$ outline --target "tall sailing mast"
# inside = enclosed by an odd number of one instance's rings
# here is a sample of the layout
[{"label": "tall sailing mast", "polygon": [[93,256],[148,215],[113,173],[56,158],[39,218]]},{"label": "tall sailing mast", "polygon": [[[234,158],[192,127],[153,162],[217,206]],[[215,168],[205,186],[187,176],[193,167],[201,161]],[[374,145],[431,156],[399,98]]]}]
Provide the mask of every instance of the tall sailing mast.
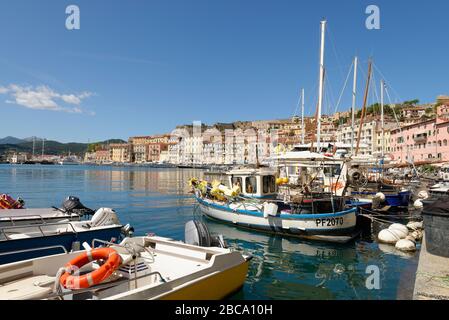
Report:
[{"label": "tall sailing mast", "polygon": [[383,160],[384,159],[385,151],[385,143],[384,139],[385,139],[384,120],[384,89],[385,85],[384,80],[381,80],[381,90],[380,94],[381,98],[381,121],[382,139],[382,150],[381,155]]},{"label": "tall sailing mast", "polygon": [[35,156],[35,136],[33,136],[33,140],[32,151],[32,160],[34,160]]},{"label": "tall sailing mast", "polygon": [[321,118],[323,99],[324,77],[324,60],[325,38],[325,32],[327,20],[320,21],[321,29],[321,34],[320,57],[320,61],[319,84],[318,106],[317,113],[317,152],[320,152],[321,148],[320,140],[321,122]]},{"label": "tall sailing mast", "polygon": [[44,157],[45,140],[45,138],[43,138],[42,141],[42,161]]},{"label": "tall sailing mast", "polygon": [[368,74],[367,81],[365,89],[363,105],[362,109],[362,113],[361,115],[359,129],[357,137],[357,142],[355,154],[357,156],[359,150],[359,146],[361,134],[363,127],[363,123],[366,110],[366,105],[369,91],[369,87],[371,78],[372,65],[372,61],[370,58],[368,66]]},{"label": "tall sailing mast", "polygon": [[354,59],[354,72],[353,87],[352,98],[351,119],[351,128],[352,126],[351,135],[351,155],[355,154],[354,153],[354,146],[355,126],[355,115],[356,99],[357,79],[358,58],[357,55]]},{"label": "tall sailing mast", "polygon": [[305,136],[304,119],[304,110],[305,98],[304,87],[301,92],[301,144],[304,145],[305,141]]}]

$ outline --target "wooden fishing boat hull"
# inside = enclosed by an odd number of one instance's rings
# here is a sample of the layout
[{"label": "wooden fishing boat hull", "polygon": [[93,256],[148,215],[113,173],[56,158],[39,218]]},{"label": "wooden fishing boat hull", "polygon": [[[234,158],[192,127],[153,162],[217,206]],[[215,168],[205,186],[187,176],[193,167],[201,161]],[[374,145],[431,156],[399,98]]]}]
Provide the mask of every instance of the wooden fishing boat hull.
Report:
[{"label": "wooden fishing boat hull", "polygon": [[207,199],[196,197],[202,213],[207,217],[241,227],[272,233],[309,239],[336,242],[346,242],[352,240],[356,234],[356,208],[352,208],[344,211],[334,213],[312,214],[295,214],[281,213],[274,216],[270,216],[264,217],[263,212],[250,210],[232,209],[225,205],[221,205]]}]

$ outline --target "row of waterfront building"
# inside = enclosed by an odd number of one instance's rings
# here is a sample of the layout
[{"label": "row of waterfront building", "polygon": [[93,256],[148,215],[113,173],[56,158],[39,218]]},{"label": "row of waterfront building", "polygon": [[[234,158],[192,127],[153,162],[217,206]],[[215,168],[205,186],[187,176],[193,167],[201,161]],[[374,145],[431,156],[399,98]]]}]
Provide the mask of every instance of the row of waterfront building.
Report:
[{"label": "row of waterfront building", "polygon": [[[258,121],[242,121],[231,123],[219,123],[212,125],[205,125],[200,122],[176,127],[170,134],[130,137],[127,143],[120,143],[98,146],[96,150],[86,154],[85,160],[90,162],[105,163],[109,162],[132,163],[164,162],[180,165],[208,165],[253,164],[266,162],[274,155],[290,150],[298,144],[315,143],[317,119],[310,117],[304,118],[294,117],[289,119]],[[435,104],[407,107],[397,110],[399,117],[385,116],[382,126],[380,116],[370,115],[364,118],[361,127],[359,118],[352,127],[349,112],[337,113],[331,116],[322,116],[321,127],[320,141],[324,143],[338,143],[350,146],[359,137],[359,155],[373,156],[383,153],[399,163],[418,162],[449,161],[449,97],[440,96]]]}]

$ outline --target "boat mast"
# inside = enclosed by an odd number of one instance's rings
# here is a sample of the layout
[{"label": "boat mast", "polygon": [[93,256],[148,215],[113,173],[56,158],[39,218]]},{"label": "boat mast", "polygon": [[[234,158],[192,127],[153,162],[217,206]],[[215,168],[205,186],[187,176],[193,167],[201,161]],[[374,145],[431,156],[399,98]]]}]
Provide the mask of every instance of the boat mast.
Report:
[{"label": "boat mast", "polygon": [[354,153],[354,146],[355,126],[355,114],[356,98],[357,78],[358,57],[356,56],[354,59],[354,72],[353,87],[352,98],[351,119],[351,125],[352,129],[351,134],[351,155],[355,154]]},{"label": "boat mast", "polygon": [[42,161],[44,158],[44,154],[45,142],[45,138],[43,138],[42,141]]},{"label": "boat mast", "polygon": [[33,136],[33,140],[32,153],[32,160],[34,160],[35,156],[35,136]]},{"label": "boat mast", "polygon": [[304,89],[303,87],[301,94],[301,128],[302,132],[301,133],[301,144],[304,145],[305,141],[305,136],[304,119],[304,106],[305,96]]},{"label": "boat mast", "polygon": [[320,58],[320,62],[319,85],[318,107],[317,114],[317,152],[320,152],[321,148],[320,140],[321,122],[322,105],[323,99],[324,76],[324,60],[325,38],[325,30],[327,21],[325,20],[324,20],[320,22],[321,26],[321,35]]},{"label": "boat mast", "polygon": [[384,135],[385,131],[384,133],[384,89],[385,83],[384,85],[384,80],[381,80],[381,90],[380,94],[381,98],[381,121],[382,139],[382,151],[381,155],[383,160],[384,158],[385,149],[384,146],[385,142],[384,141],[385,136]]},{"label": "boat mast", "polygon": [[366,105],[368,96],[370,80],[371,78],[372,62],[370,58],[368,66],[368,76],[366,85],[365,90],[363,103],[362,112],[361,116],[360,121],[359,129],[357,137],[357,142],[355,154],[357,156],[359,150],[359,146],[361,134],[363,126],[363,122],[366,110]]}]

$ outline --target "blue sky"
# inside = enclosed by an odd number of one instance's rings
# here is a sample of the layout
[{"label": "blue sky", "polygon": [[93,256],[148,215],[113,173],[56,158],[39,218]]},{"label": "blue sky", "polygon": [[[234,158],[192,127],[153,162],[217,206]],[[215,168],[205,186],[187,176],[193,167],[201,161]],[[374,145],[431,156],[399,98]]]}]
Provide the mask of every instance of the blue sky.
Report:
[{"label": "blue sky", "polygon": [[[76,0],[69,1],[53,0],[38,1],[2,0],[0,6],[0,106],[1,113],[0,137],[10,135],[21,137],[37,136],[55,140],[83,142],[169,132],[177,125],[199,120],[207,123],[291,117],[294,112],[301,87],[306,88],[306,114],[314,114],[317,93],[319,34],[319,22],[324,16],[328,21],[326,49],[327,85],[324,112],[333,112],[354,55],[358,55],[361,60],[358,97],[361,106],[367,59],[371,56],[391,87],[390,93],[393,100],[407,100],[417,98],[424,102],[433,102],[438,94],[448,94],[448,72],[449,28],[447,24],[448,2],[444,0],[419,2],[401,0],[389,1],[331,0],[327,1],[197,0],[124,1]],[[81,29],[69,31],[65,27],[65,8],[72,3],[78,5],[81,12]],[[380,7],[381,30],[367,30],[365,9],[371,3]],[[351,106],[348,87],[337,110],[342,111]],[[375,102],[375,96],[370,95],[370,102]],[[377,72],[375,82],[382,78]]]}]

